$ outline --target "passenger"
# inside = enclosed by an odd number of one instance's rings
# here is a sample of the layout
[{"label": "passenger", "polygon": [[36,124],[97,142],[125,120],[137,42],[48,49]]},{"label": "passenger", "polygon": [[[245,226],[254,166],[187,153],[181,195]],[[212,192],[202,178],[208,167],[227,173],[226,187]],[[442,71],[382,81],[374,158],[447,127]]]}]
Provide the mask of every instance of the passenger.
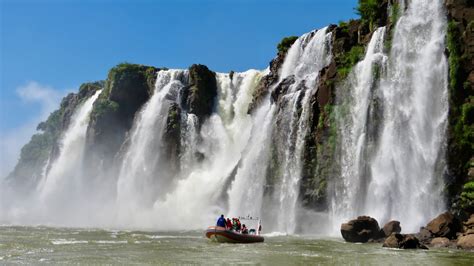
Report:
[{"label": "passenger", "polygon": [[228,218],[227,217],[226,224],[226,228],[227,230],[231,230],[232,228],[232,223],[230,219]]},{"label": "passenger", "polygon": [[248,230],[245,224],[243,224],[242,229],[242,234],[248,234]]},{"label": "passenger", "polygon": [[261,224],[260,223],[258,230],[258,235],[260,235],[262,228]]},{"label": "passenger", "polygon": [[221,227],[225,227],[226,226],[226,222],[223,213],[217,221],[217,226]]},{"label": "passenger", "polygon": [[239,219],[236,219],[237,223],[237,231],[240,232],[241,230],[241,223]]},{"label": "passenger", "polygon": [[233,224],[233,230],[236,231],[237,231],[238,226],[237,225],[237,219],[236,218],[232,218]]}]

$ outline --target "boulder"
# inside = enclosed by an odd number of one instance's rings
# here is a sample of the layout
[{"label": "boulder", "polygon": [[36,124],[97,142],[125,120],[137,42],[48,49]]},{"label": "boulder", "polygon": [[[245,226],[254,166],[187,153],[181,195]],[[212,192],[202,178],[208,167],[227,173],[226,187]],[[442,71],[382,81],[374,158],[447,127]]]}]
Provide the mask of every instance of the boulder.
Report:
[{"label": "boulder", "polygon": [[466,232],[470,230],[474,230],[474,214],[472,214],[468,220],[463,223],[464,225],[464,229]]},{"label": "boulder", "polygon": [[458,248],[465,249],[474,250],[474,234],[470,234],[468,235],[460,236],[458,239],[457,244],[456,244]]},{"label": "boulder", "polygon": [[406,249],[428,249],[425,245],[421,244],[419,240],[414,235],[410,234],[402,234],[394,233],[384,240],[383,247],[393,248]]},{"label": "boulder", "polygon": [[421,227],[420,230],[421,231],[417,234],[416,235],[419,240],[425,244],[430,243],[431,239],[435,238],[434,237],[432,233],[426,228],[425,227]]},{"label": "boulder", "polygon": [[449,239],[444,237],[436,237],[438,238],[433,238],[430,243],[431,246],[438,247],[449,247],[451,243]]},{"label": "boulder", "polygon": [[399,233],[401,232],[401,228],[400,223],[401,222],[393,220],[391,221],[390,221],[383,226],[381,234],[382,234],[386,237],[390,236],[393,233]]},{"label": "boulder", "polygon": [[378,223],[374,218],[367,216],[360,216],[355,219],[341,225],[341,233],[344,239],[348,242],[360,242],[364,243],[369,241],[371,239],[376,239],[380,238],[380,229]]},{"label": "boulder", "polygon": [[456,237],[456,233],[462,230],[461,222],[450,212],[446,212],[441,214],[427,224],[426,229],[431,233],[433,237],[445,237],[450,239],[454,239]]}]

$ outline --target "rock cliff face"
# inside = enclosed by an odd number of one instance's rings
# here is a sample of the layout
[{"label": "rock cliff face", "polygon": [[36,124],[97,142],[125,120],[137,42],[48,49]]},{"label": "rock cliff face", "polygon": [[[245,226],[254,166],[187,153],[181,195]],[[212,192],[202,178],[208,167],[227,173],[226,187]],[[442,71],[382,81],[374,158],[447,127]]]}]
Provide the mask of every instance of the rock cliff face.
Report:
[{"label": "rock cliff face", "polygon": [[158,68],[140,65],[128,64],[120,64],[110,70],[105,85],[104,89],[95,103],[91,115],[91,121],[88,128],[87,135],[87,145],[86,149],[93,149],[94,156],[90,157],[90,166],[97,163],[110,165],[111,161],[102,161],[106,158],[114,158],[125,139],[127,133],[131,127],[136,113],[141,107],[150,97],[154,90],[154,85]]},{"label": "rock cliff face", "polygon": [[[73,112],[80,103],[99,89],[103,89],[93,108],[87,132],[86,150],[91,151],[86,163],[90,169],[102,168],[107,170],[116,160],[120,160],[122,148],[127,145],[127,138],[137,114],[154,93],[156,74],[161,68],[131,64],[121,64],[111,69],[105,82],[87,83],[82,85],[77,94],[70,94],[64,98],[59,109],[51,114],[47,120],[37,125],[41,133],[34,135],[29,143],[23,147],[20,159],[8,180],[20,187],[32,188],[42,172],[48,170],[47,161],[52,160],[57,156],[61,134],[69,123]],[[314,210],[327,210],[327,185],[333,176],[338,175],[336,118],[334,112],[336,87],[346,78],[355,64],[360,61],[376,27],[387,26],[386,50],[390,49],[392,30],[398,18],[399,1],[391,0],[380,0],[368,11],[364,8],[360,8],[361,19],[329,26],[327,31],[332,33],[332,58],[329,64],[320,71],[316,91],[310,99],[309,127],[302,156],[303,163],[302,176],[299,186],[299,199],[304,207]],[[446,0],[449,23],[446,52],[449,59],[450,97],[447,192],[450,203],[460,213],[473,213],[474,187],[473,183],[474,173],[473,141],[474,133],[474,97],[473,93],[474,75],[474,8],[471,0]],[[169,107],[164,134],[165,145],[162,151],[169,159],[169,167],[177,172],[180,167],[179,160],[183,149],[181,139],[184,129],[181,118],[183,112],[195,114],[201,124],[215,112],[218,89],[215,73],[203,65],[192,65],[188,70],[188,81],[178,95],[169,95],[178,98]],[[280,43],[278,53],[269,66],[269,73],[261,79],[253,95],[248,112],[252,113],[268,96],[272,102],[279,103],[291,84],[295,82],[294,77],[288,77],[276,87],[287,51],[296,39],[289,36]],[[278,161],[271,158],[268,173],[271,177]]]},{"label": "rock cliff face", "polygon": [[474,141],[474,49],[474,2],[466,0],[446,0],[445,3],[448,13],[447,53],[449,57],[449,73],[450,107],[448,135],[448,155],[447,157],[449,170],[447,184],[450,202],[456,212],[464,216],[474,212],[474,159],[473,155]]}]

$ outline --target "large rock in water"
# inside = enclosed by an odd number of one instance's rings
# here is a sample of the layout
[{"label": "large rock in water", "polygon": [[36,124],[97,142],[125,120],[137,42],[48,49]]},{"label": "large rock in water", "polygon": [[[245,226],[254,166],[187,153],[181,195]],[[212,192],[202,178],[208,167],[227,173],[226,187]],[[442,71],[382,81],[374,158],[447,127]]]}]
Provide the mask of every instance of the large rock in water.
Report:
[{"label": "large rock in water", "polygon": [[378,223],[374,218],[367,216],[360,216],[356,218],[358,219],[351,220],[347,223],[343,223],[341,226],[341,233],[344,239],[348,242],[361,242],[363,243],[367,242],[371,239],[376,239],[380,238],[380,229]]},{"label": "large rock in water", "polygon": [[467,234],[469,235],[460,236],[457,242],[457,246],[458,248],[474,250],[474,234]]},{"label": "large rock in water", "polygon": [[430,243],[431,246],[438,247],[447,247],[451,246],[451,242],[448,238],[442,237],[436,237],[438,238],[433,238]]},{"label": "large rock in water", "polygon": [[450,239],[454,239],[456,237],[456,233],[461,231],[462,227],[461,223],[451,212],[446,212],[441,214],[437,217],[428,223],[425,229],[429,231],[433,237],[445,237]]},{"label": "large rock in water", "polygon": [[400,223],[401,222],[393,220],[387,223],[383,226],[382,232],[386,238],[387,237],[389,236],[393,233],[399,233],[401,232],[401,228]]},{"label": "large rock in water", "polygon": [[410,234],[402,234],[394,233],[384,240],[383,247],[395,248],[404,249],[428,249],[427,247],[420,243],[420,242],[414,235]]}]

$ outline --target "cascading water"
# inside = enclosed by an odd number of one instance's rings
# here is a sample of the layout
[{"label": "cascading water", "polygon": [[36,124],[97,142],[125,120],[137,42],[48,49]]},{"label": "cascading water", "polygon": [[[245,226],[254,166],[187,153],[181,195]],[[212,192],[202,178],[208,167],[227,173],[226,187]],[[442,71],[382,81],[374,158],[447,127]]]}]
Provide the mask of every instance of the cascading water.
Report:
[{"label": "cascading water", "polygon": [[63,201],[67,199],[70,201],[81,193],[83,161],[85,143],[86,139],[86,133],[93,104],[98,97],[101,91],[97,91],[77,109],[71,118],[70,124],[66,130],[60,144],[60,149],[58,158],[51,162],[51,169],[44,175],[37,188],[43,209],[47,205],[50,211],[64,212],[65,210],[61,208]]},{"label": "cascading water", "polygon": [[[444,52],[444,40],[446,32],[446,20],[442,1],[412,0],[396,25],[386,72],[382,75],[377,94],[383,111],[381,121],[369,121],[381,124],[377,138],[375,152],[368,158],[363,156],[366,134],[367,101],[371,96],[367,94],[372,82],[364,82],[364,77],[370,76],[369,68],[372,64],[362,62],[357,67],[353,76],[357,77],[354,95],[355,102],[351,112],[352,128],[341,133],[350,135],[343,137],[343,146],[347,145],[343,161],[342,173],[346,187],[342,193],[335,196],[334,201],[338,203],[338,198],[344,198],[342,215],[356,215],[349,210],[356,210],[358,214],[371,215],[383,223],[393,218],[401,222],[404,231],[413,232],[444,209],[444,205],[441,191],[443,186],[444,156],[446,139],[445,135],[448,111],[447,88],[447,62]],[[361,165],[368,165],[368,172],[361,171]],[[359,197],[364,190],[367,197]],[[366,60],[374,57],[367,53]]]},{"label": "cascading water", "polygon": [[[200,126],[200,132],[194,131],[190,134],[184,134],[184,143],[188,143],[186,154],[201,153],[204,159],[200,162],[194,161],[194,166],[183,173],[175,188],[167,193],[164,199],[156,201],[153,208],[153,212],[160,215],[160,220],[154,225],[166,229],[205,227],[209,222],[215,219],[216,213],[225,212],[227,207],[225,197],[227,184],[239,162],[241,155],[249,140],[252,120],[247,111],[252,98],[253,92],[262,76],[261,72],[252,70],[242,73],[234,73],[231,79],[229,74],[216,74],[218,89],[218,111],[214,114]],[[192,114],[187,114],[187,127],[195,128],[195,121]]]},{"label": "cascading water", "polygon": [[[335,220],[340,221],[345,221],[364,212],[362,209],[364,194],[362,191],[366,190],[368,173],[365,169],[369,159],[367,155],[369,153],[368,148],[375,144],[369,141],[369,126],[375,122],[372,113],[374,108],[373,103],[376,97],[376,91],[377,85],[374,73],[376,69],[384,69],[387,58],[383,53],[385,32],[385,26],[375,31],[368,46],[364,59],[357,64],[351,72],[345,82],[338,90],[336,94],[338,104],[342,106],[348,106],[349,110],[345,112],[338,113],[337,121],[341,137],[340,140],[341,152],[340,156],[341,178],[335,182],[330,205],[330,210]],[[339,226],[339,222],[333,222],[335,227]]]},{"label": "cascading water", "polygon": [[371,166],[372,179],[368,188],[369,193],[365,205],[366,212],[384,221],[391,219],[399,219],[408,231],[414,231],[445,208],[442,194],[447,117],[448,113],[448,90],[447,61],[445,53],[446,18],[442,1],[412,0],[409,4],[407,11],[400,19],[395,29],[388,68],[387,78],[382,80],[380,89],[383,100],[383,124],[378,148]]},{"label": "cascading water", "polygon": [[302,156],[306,135],[308,132],[308,120],[310,109],[310,99],[316,91],[317,84],[320,70],[329,64],[331,59],[331,51],[330,42],[332,34],[327,32],[327,27],[315,32],[308,33],[300,37],[292,46],[289,50],[287,57],[282,67],[281,80],[293,76],[294,82],[289,88],[283,99],[285,108],[279,111],[277,118],[285,121],[285,125],[288,129],[279,141],[280,146],[283,155],[281,183],[277,192],[279,209],[277,218],[278,224],[277,230],[281,232],[294,233],[296,228],[296,221],[297,202],[299,194],[299,182],[301,178],[302,168]]},{"label": "cascading water", "polygon": [[187,75],[187,71],[181,70],[164,70],[158,72],[155,86],[155,90],[153,95],[143,108],[136,120],[131,132],[129,145],[123,160],[117,186],[117,198],[120,218],[125,220],[129,219],[136,220],[132,215],[138,209],[149,209],[157,199],[157,197],[164,195],[169,187],[169,178],[166,172],[159,168],[163,166],[160,150],[163,144],[162,140],[171,101],[166,98],[172,95],[177,95],[179,90],[184,86]]},{"label": "cascading water", "polygon": [[64,192],[65,187],[68,187],[68,191],[76,185],[76,177],[79,178],[81,174],[82,164],[81,165],[86,138],[86,133],[93,104],[98,97],[101,91],[97,91],[95,94],[85,101],[82,106],[80,106],[71,118],[71,123],[65,132],[60,144],[60,150],[58,158],[53,162],[50,169],[38,185],[38,189],[43,199],[54,193]]}]

